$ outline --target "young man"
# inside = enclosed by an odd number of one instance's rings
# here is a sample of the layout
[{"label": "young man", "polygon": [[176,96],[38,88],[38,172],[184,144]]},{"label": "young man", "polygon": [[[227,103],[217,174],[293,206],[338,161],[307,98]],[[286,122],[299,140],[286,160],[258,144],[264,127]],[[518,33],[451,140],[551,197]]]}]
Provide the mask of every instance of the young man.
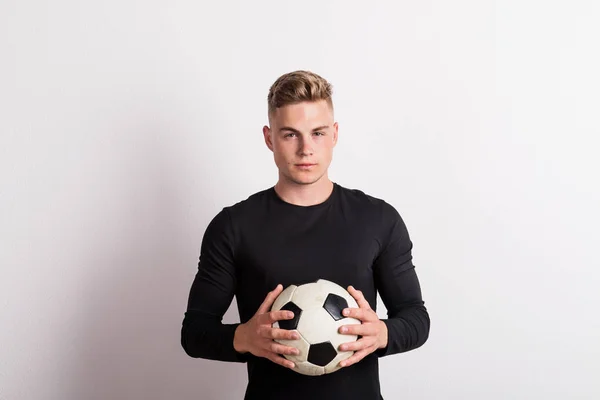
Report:
[{"label": "young man", "polygon": [[[245,400],[345,399],[381,400],[377,358],[412,350],[422,345],[428,339],[430,323],[411,255],[412,243],[403,220],[392,205],[358,190],[346,188],[328,179],[328,169],[338,137],[338,124],[334,120],[331,85],[321,77],[308,71],[295,71],[279,77],[271,87],[268,96],[268,116],[270,127],[263,127],[264,142],[273,153],[280,177],[275,185],[233,205],[223,208],[209,224],[202,240],[197,274],[192,285],[182,328],[181,344],[189,356],[215,360],[247,363],[249,380]],[[293,339],[293,332],[271,328],[274,321],[291,318],[286,311],[270,312],[270,308],[278,294],[287,286],[304,284],[323,278],[347,287],[360,307],[350,309],[350,316],[360,319],[362,324],[348,327],[347,334],[359,335],[360,339],[346,348],[357,351],[337,372],[319,376],[306,376],[292,370],[294,364],[280,355],[296,353],[294,348],[278,344],[272,339]],[[222,317],[236,296],[241,323],[223,325]],[[388,311],[388,318],[380,320],[375,311],[378,291]]]}]

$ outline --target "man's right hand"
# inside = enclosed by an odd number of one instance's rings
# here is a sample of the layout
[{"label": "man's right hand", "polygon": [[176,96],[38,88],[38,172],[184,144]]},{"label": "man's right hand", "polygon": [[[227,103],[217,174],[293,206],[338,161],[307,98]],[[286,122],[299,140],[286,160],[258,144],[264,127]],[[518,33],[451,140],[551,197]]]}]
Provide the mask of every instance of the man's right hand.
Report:
[{"label": "man's right hand", "polygon": [[269,311],[278,295],[282,292],[283,287],[279,284],[273,291],[269,292],[265,299],[253,317],[245,323],[239,325],[235,332],[233,344],[235,350],[241,353],[250,353],[256,356],[267,358],[276,363],[285,367],[294,368],[294,363],[281,356],[281,354],[294,355],[300,354],[297,349],[293,347],[283,345],[274,341],[273,339],[288,340],[294,340],[299,338],[298,334],[294,331],[275,328],[271,327],[273,323],[280,320],[288,320],[293,318],[293,312],[284,310],[276,311]]}]

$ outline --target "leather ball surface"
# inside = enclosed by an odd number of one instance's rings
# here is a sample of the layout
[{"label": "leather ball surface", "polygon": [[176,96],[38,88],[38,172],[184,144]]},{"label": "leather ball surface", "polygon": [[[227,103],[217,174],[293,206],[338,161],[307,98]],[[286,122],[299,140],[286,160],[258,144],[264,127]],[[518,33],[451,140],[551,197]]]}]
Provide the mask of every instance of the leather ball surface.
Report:
[{"label": "leather ball surface", "polygon": [[321,375],[334,372],[340,369],[339,362],[350,357],[355,352],[351,351],[342,352],[338,350],[340,344],[359,340],[356,335],[341,334],[337,331],[342,325],[361,324],[360,320],[342,316],[342,310],[347,307],[358,308],[356,301],[346,289],[331,281],[321,279],[317,281],[297,286],[291,285],[284,289],[276,299],[271,309],[272,311],[289,310],[294,312],[294,319],[274,322],[273,327],[290,330],[296,330],[301,338],[297,340],[275,340],[280,343],[299,349],[300,355],[283,355],[295,363],[294,371],[306,375]]}]

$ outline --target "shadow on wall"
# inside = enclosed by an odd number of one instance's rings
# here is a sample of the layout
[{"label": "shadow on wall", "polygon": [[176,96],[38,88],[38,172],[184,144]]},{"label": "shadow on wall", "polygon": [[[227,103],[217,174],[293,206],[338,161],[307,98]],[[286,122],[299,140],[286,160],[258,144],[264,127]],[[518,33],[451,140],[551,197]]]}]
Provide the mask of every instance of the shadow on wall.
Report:
[{"label": "shadow on wall", "polygon": [[[131,135],[130,143],[118,143],[123,147],[107,182],[99,183],[94,203],[96,213],[93,240],[82,254],[81,267],[88,271],[91,281],[81,285],[88,289],[78,297],[84,300],[79,306],[78,326],[74,326],[69,357],[73,357],[70,388],[64,388],[63,400],[143,399],[148,400],[179,399],[227,400],[243,398],[247,378],[245,365],[196,359],[187,356],[180,345],[180,331],[191,283],[196,272],[200,240],[205,228],[197,227],[198,219],[190,217],[191,203],[195,212],[204,213],[202,207],[189,198],[185,173],[192,168],[181,164],[187,161],[185,142],[180,140],[185,133],[157,129],[154,120],[151,129],[141,129]],[[237,320],[237,310],[234,302],[224,320]],[[193,170],[199,175],[206,172]],[[201,176],[194,181],[202,182]]]}]

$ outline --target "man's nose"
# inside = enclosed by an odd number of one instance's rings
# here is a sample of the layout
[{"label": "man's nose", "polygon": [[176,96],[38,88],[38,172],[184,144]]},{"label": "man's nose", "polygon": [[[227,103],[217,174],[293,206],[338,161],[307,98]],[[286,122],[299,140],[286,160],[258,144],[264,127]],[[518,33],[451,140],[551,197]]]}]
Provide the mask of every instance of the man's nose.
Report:
[{"label": "man's nose", "polygon": [[299,151],[301,155],[312,155],[313,153],[313,148],[311,140],[303,139],[300,142],[300,147]]}]

